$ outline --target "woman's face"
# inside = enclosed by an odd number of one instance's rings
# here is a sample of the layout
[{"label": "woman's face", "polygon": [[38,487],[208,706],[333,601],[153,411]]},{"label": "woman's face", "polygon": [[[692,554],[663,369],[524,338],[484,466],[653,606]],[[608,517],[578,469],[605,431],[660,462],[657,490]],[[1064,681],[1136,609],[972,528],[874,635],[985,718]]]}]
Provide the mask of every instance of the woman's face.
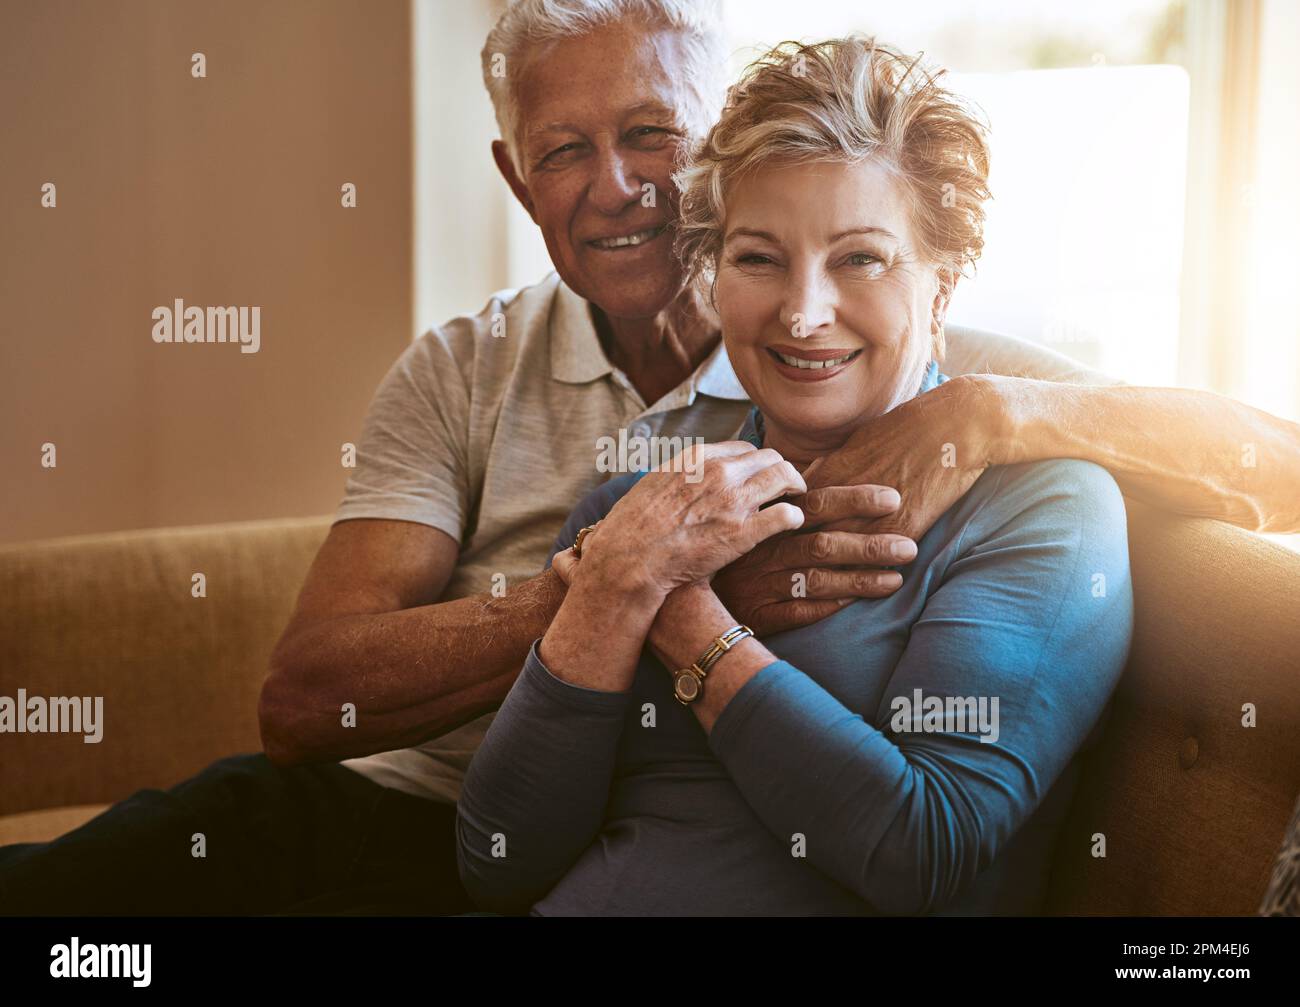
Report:
[{"label": "woman's face", "polygon": [[921,261],[902,189],[881,163],[869,161],[853,164],[827,162],[770,166],[737,181],[728,195],[715,292],[726,350],[740,381],[765,417],[768,444],[793,461],[806,462],[840,445],[864,420],[888,411],[914,395],[933,352],[933,335],[946,307],[935,265]]}]

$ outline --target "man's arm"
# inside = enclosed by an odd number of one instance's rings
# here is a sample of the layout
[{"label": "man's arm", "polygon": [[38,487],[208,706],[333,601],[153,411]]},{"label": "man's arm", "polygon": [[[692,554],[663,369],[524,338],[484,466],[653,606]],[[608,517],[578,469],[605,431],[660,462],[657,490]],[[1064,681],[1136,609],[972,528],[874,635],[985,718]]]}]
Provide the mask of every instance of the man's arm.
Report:
[{"label": "man's arm", "polygon": [[1300,532],[1300,425],[1212,392],[1189,389],[1131,386],[1047,349],[991,333],[954,329],[949,334],[949,358],[942,368],[952,379],[864,425],[840,450],[804,472],[809,488],[864,483],[893,486],[903,499],[897,513],[872,522],[840,522],[829,527],[903,534],[918,540],[989,466],[1061,458],[1089,460],[1108,469],[1125,494],[1174,513],[1219,519],[1258,532]]},{"label": "man's arm", "polygon": [[[415,745],[455,728],[499,706],[522,668],[532,641],[543,635],[566,593],[562,580],[550,569],[499,597],[485,594],[437,604],[456,564],[459,546],[446,532],[413,521],[345,520],[334,525],[310,569],[294,613],[271,658],[271,669],[259,701],[259,719],[266,756],[279,765],[348,758]],[[357,709],[356,726],[343,727],[343,705],[350,703]]]},{"label": "man's arm", "polygon": [[[1172,512],[1218,519],[1259,532],[1300,532],[1300,426],[1213,392],[1160,387],[1136,387],[1041,345],[987,331],[949,325],[943,370],[947,375],[980,374],[989,377],[995,389],[987,407],[1000,418],[989,464],[1007,464],[1058,457],[1082,458],[1107,467],[1125,494]],[[997,375],[1035,380],[997,380]]]},{"label": "man's arm", "polygon": [[[451,536],[422,522],[353,518],[335,523],[308,573],[294,613],[272,655],[259,706],[262,741],[269,759],[280,765],[343,759],[417,745],[498,708],[519,674],[533,641],[544,635],[567,593],[563,580],[549,568],[500,597],[484,594],[437,604],[458,559],[458,545]],[[777,566],[796,566],[809,572],[809,598],[793,602],[788,595],[789,575],[755,578],[720,595],[753,626],[764,625],[774,611],[791,625],[803,625],[820,618],[819,603],[835,610],[843,604],[817,601],[839,591],[847,600],[890,594],[897,585],[881,586],[872,570],[841,573],[821,568],[843,563],[876,564],[878,547],[895,536],[843,536],[825,541],[812,534],[786,539],[779,551]],[[876,502],[873,487],[857,493],[834,490],[819,498],[819,520],[850,514],[886,514],[894,504]],[[561,532],[551,553],[572,543],[576,527],[571,520]],[[356,707],[356,726],[343,728],[343,705]]]},{"label": "man's arm", "polygon": [[1214,392],[1180,388],[1064,385],[1048,381],[985,375],[977,379],[992,385],[996,407],[1006,419],[1007,434],[995,441],[991,464],[1011,464],[1062,456],[1089,460],[1108,469],[1125,494],[1171,512],[1220,520],[1258,532],[1300,532],[1300,426]]}]

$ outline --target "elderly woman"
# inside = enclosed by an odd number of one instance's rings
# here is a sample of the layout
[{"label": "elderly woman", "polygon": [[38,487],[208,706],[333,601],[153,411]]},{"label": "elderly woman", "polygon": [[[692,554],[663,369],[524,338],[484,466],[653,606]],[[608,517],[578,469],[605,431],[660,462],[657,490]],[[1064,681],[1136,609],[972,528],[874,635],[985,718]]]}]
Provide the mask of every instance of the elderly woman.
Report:
[{"label": "elderly woman", "polygon": [[[804,473],[867,421],[942,383],[943,317],[958,276],[980,253],[988,157],[980,125],[918,63],[868,39],[852,38],[808,46],[782,45],[747,70],[690,168],[682,174],[681,250],[701,282],[711,282],[728,356],[756,407],[735,441],[701,447],[692,462],[614,478],[578,504],[554,547],[552,564],[570,586],[564,604],[529,658],[470,766],[458,807],[458,851],[462,881],[483,910],[538,915],[1017,913],[1039,908],[1053,846],[1076,782],[1079,754],[1097,728],[1129,650],[1133,619],[1122,496],[1104,468],[1075,459],[993,467],[923,536],[893,595],[852,601],[819,623],[759,640],[729,614],[709,585],[715,573],[752,549],[817,519],[782,498],[805,491]],[[951,444],[923,441],[912,446],[922,464],[951,465]],[[1085,857],[1090,834],[1061,837]]]}]

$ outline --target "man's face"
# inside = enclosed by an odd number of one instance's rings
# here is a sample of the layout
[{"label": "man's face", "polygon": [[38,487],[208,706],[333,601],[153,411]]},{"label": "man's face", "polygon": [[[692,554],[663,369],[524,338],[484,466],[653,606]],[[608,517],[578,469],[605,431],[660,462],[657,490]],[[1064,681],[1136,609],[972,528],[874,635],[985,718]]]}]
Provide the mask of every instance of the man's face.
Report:
[{"label": "man's face", "polygon": [[672,248],[678,197],[670,178],[686,140],[682,100],[685,63],[679,35],[631,21],[615,24],[578,38],[558,40],[539,47],[522,68],[518,87],[521,165],[515,190],[541,230],[554,266],[571,289],[615,318],[649,318],[665,308],[681,290],[685,274]]}]

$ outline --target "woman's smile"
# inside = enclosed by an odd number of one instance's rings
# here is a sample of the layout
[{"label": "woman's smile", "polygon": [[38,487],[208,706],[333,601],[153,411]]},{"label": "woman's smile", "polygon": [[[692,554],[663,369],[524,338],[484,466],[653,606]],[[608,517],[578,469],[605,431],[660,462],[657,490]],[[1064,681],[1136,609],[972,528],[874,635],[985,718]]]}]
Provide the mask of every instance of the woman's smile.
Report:
[{"label": "woman's smile", "polygon": [[756,167],[737,179],[727,192],[714,294],[725,347],[736,376],[764,417],[766,445],[797,461],[837,449],[864,421],[889,411],[915,394],[933,352],[938,269],[918,250],[908,192],[891,166],[878,157],[848,161],[777,162]]},{"label": "woman's smile", "polygon": [[793,381],[807,382],[828,380],[843,372],[856,361],[861,354],[861,349],[837,348],[810,349],[793,347],[786,343],[766,347],[776,372]]}]

